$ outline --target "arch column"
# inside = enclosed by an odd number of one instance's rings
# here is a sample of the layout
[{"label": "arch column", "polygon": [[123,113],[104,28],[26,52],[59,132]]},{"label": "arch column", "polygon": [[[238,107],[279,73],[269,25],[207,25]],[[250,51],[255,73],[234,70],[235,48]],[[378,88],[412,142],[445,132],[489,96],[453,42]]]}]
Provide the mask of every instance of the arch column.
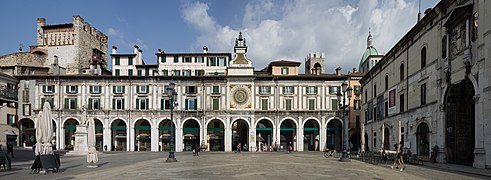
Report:
[{"label": "arch column", "polygon": [[[273,133],[275,137],[274,138],[276,142],[274,143],[278,143],[281,146],[280,142],[281,143],[280,125],[282,125],[278,122],[280,121],[278,116],[275,116],[275,123],[274,127],[276,128],[273,128],[274,132]],[[286,148],[285,146],[284,148]]]},{"label": "arch column", "polygon": [[297,147],[296,148],[297,151],[304,151],[304,140],[303,121],[303,117],[299,116],[298,120],[298,124],[296,130],[297,131],[296,134],[297,134],[296,143]]},{"label": "arch column", "polygon": [[232,132],[231,125],[233,125],[229,122],[231,122],[231,118],[230,117],[226,117],[228,118],[225,118],[224,129],[224,141],[225,139],[224,146],[225,146],[224,150],[225,152],[229,152],[232,151]]},{"label": "arch column", "polygon": [[256,143],[256,129],[255,118],[251,117],[249,120],[250,124],[249,129],[249,135],[248,133],[249,139],[249,147],[250,151],[255,152],[257,148]]},{"label": "arch column", "polygon": [[210,151],[211,148],[209,144],[208,133],[208,124],[206,122],[206,117],[202,117],[200,121],[201,121],[202,127],[200,127],[200,138],[198,143],[200,144],[201,142],[205,141],[206,144],[207,142],[207,151]]},{"label": "arch column", "polygon": [[59,145],[60,149],[65,149],[65,130],[63,121],[60,118],[60,122],[62,122],[60,126],[59,125],[60,131],[59,130],[60,134],[59,132],[60,135],[58,139],[57,137],[60,147]]},{"label": "arch column", "polygon": [[109,120],[110,119],[104,118],[103,125],[104,126],[103,131],[103,146],[106,146],[109,152],[110,151],[111,151],[112,146],[111,137],[112,133],[111,132],[111,128]]},{"label": "arch column", "polygon": [[321,119],[321,124],[319,126],[319,137],[320,135],[319,144],[319,151],[323,151],[325,146],[326,141],[324,140],[327,138],[326,135],[326,131],[327,131],[325,127],[326,127],[326,123],[325,116],[322,116]]},{"label": "arch column", "polygon": [[131,121],[132,120],[128,119],[128,123],[125,125],[127,125],[126,132],[126,151],[133,151],[133,145],[134,141],[130,140],[133,139],[133,132],[132,134],[133,126],[131,125]]},{"label": "arch column", "polygon": [[183,148],[183,129],[181,123],[181,119],[176,117],[175,116],[174,121],[175,132],[174,130],[175,137],[174,135],[175,140],[174,144],[175,148],[175,152],[182,152]]},{"label": "arch column", "polygon": [[151,124],[153,124],[153,128],[151,128],[151,133],[150,138],[151,136],[151,151],[157,152],[158,150],[159,152],[159,139],[160,141],[159,132],[159,127],[158,120],[154,119],[154,123]]}]

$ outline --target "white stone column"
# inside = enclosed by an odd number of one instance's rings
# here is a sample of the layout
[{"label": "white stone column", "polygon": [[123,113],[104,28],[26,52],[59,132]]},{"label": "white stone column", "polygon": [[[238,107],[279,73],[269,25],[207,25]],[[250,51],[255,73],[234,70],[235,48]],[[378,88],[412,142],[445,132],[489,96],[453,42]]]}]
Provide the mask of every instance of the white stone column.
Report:
[{"label": "white stone column", "polygon": [[[383,145],[384,147],[385,135],[385,125],[386,124],[382,123],[381,127],[380,136],[381,134],[380,141],[381,139],[380,143],[381,141],[381,146],[377,147],[381,150],[384,149]],[[376,143],[378,142],[373,142]]]},{"label": "white stone column", "polygon": [[60,130],[59,145],[61,146],[59,146],[60,148],[58,149],[65,149],[65,129],[62,121],[60,117],[60,122],[62,122],[60,126]]},{"label": "white stone column", "polygon": [[[277,140],[280,144],[281,147],[281,139],[280,122],[279,117],[275,116],[275,120],[274,131],[273,133],[275,133],[275,135],[277,138]],[[287,147],[283,147],[284,149]]]},{"label": "white stone column", "polygon": [[368,142],[365,142],[365,127],[364,123],[361,123],[361,130],[360,135],[361,133],[360,137],[361,135],[361,152],[365,152],[365,149],[366,145],[364,145]]},{"label": "white stone column", "polygon": [[103,125],[104,123],[103,134],[103,147],[106,146],[107,146],[107,151],[111,151],[112,144],[111,139],[111,128],[109,123],[110,123],[109,119],[105,118],[104,117]]},{"label": "white stone column", "polygon": [[128,119],[128,122],[126,130],[126,151],[133,151],[132,142],[133,144],[132,138],[133,140],[132,130],[133,132],[133,126],[131,125],[131,121],[132,120]]},{"label": "white stone column", "polygon": [[249,121],[250,122],[249,131],[249,148],[251,152],[255,152],[257,148],[256,143],[256,131],[255,120],[254,118],[250,118]]},{"label": "white stone column", "polygon": [[[154,125],[151,129],[151,151],[157,152],[158,150],[159,152],[159,138],[160,140],[159,133],[159,129],[158,122],[154,123],[153,123]],[[155,122],[155,119],[154,120]]]},{"label": "white stone column", "polygon": [[208,137],[208,131],[206,123],[206,119],[203,117],[201,121],[202,122],[201,125],[202,123],[200,130],[200,136],[199,143],[203,142],[203,140],[205,141],[208,146],[207,147],[207,151],[210,151],[210,148],[208,140],[209,140]]},{"label": "white stone column", "polygon": [[62,141],[64,141],[63,137],[62,139],[62,134],[64,134],[62,126],[62,122],[61,118],[62,117],[58,118],[57,119],[58,124],[57,122],[56,135],[56,149],[60,150],[63,149],[64,149],[64,144],[62,144]]},{"label": "white stone column", "polygon": [[301,116],[298,119],[298,125],[296,131],[297,129],[297,143],[296,141],[297,147],[297,151],[303,151],[304,147],[303,148],[304,144],[304,139],[303,120]]},{"label": "white stone column", "polygon": [[224,135],[225,143],[224,141],[225,148],[225,152],[229,152],[232,151],[232,135],[231,123],[231,119],[232,118],[229,117],[225,118],[224,131]]},{"label": "white stone column", "polygon": [[326,129],[325,125],[326,123],[325,116],[322,116],[321,119],[321,124],[319,126],[319,137],[320,135],[319,144],[319,151],[323,151],[326,146],[325,147],[326,139]]},{"label": "white stone column", "polygon": [[183,148],[183,129],[181,123],[180,118],[174,118],[175,126],[175,152],[182,152]]}]

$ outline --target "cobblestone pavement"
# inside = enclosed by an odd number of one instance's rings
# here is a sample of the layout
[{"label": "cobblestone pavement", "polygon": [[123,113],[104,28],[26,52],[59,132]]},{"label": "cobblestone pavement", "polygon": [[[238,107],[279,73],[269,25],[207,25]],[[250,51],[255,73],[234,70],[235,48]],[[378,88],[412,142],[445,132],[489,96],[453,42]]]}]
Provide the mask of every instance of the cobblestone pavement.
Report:
[{"label": "cobblestone pavement", "polygon": [[456,179],[460,180],[469,179],[489,179],[489,177],[443,170],[421,166],[410,165],[402,172],[390,169],[390,165],[374,165],[355,160],[348,162],[340,162],[333,158],[324,158],[321,152],[285,153],[266,152],[260,153],[221,153],[203,152],[198,156],[194,156],[190,153],[176,153],[176,158],[180,161],[173,163],[165,163],[167,153],[145,152],[120,152],[99,154],[99,168],[93,169],[86,168],[85,157],[61,157],[62,173],[34,174],[29,174],[32,161],[14,164],[13,171],[0,170],[0,179],[116,179],[235,179],[355,179]]}]

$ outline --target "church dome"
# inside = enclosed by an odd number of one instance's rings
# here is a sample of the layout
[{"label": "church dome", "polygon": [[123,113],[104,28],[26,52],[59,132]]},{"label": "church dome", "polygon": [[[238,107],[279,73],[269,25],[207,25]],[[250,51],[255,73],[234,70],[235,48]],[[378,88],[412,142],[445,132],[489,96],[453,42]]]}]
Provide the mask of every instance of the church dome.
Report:
[{"label": "church dome", "polygon": [[359,70],[361,71],[362,70],[362,66],[364,62],[365,61],[366,61],[369,56],[376,55],[380,55],[375,47],[373,47],[372,43],[373,39],[370,31],[369,30],[369,34],[367,38],[367,47],[361,58],[359,66]]}]

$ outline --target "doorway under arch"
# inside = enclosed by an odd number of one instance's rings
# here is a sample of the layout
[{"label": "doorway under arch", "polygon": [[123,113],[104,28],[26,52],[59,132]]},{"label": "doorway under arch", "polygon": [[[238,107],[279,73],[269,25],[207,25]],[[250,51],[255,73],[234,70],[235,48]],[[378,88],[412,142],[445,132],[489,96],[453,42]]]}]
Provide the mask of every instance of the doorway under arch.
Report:
[{"label": "doorway under arch", "polygon": [[[210,147],[210,151],[224,151],[224,126],[223,122],[218,119],[214,119],[210,121],[207,126],[207,138],[208,144]],[[199,142],[198,144],[195,144],[195,146],[199,146]]]},{"label": "doorway under arch", "polygon": [[390,150],[391,147],[390,142],[390,131],[388,127],[385,127],[384,130],[384,136],[383,149],[388,150]]},{"label": "doorway under arch", "polygon": [[328,122],[326,130],[327,131],[326,134],[327,134],[326,138],[326,148],[333,150],[340,151],[342,150],[342,124],[340,120],[338,119],[333,119]]},{"label": "doorway under arch", "polygon": [[64,122],[64,134],[65,150],[74,150],[74,144],[75,146],[74,140],[75,142],[75,138],[74,134],[76,130],[76,126],[80,124],[79,123],[77,120],[73,119],[69,119]]},{"label": "doorway under arch", "polygon": [[134,130],[135,146],[134,151],[150,151],[151,149],[151,125],[149,121],[145,119],[140,119],[135,122]]},{"label": "doorway under arch", "polygon": [[127,151],[127,127],[126,122],[120,119],[116,119],[118,120],[114,120],[111,124],[111,151]]},{"label": "doorway under arch", "polygon": [[282,147],[288,147],[288,144],[291,144],[293,149],[293,150],[297,150],[296,143],[296,135],[297,130],[295,122],[291,119],[287,119],[283,121],[280,126],[280,144],[284,146]]},{"label": "doorway under arch", "polygon": [[[171,136],[171,132],[172,128],[171,123],[174,123],[169,120],[170,119],[164,119],[166,120],[162,120],[159,124],[159,136],[160,140],[159,145],[159,151],[169,151],[170,149]],[[174,125],[174,130],[175,130],[175,123]],[[174,135],[175,135],[175,131],[174,131]]]},{"label": "doorway under arch", "polygon": [[94,119],[96,140],[96,148],[98,151],[102,151],[103,149],[103,129],[104,129],[102,121],[98,119]]},{"label": "doorway under arch", "polygon": [[429,128],[427,124],[423,122],[424,123],[419,124],[417,128],[417,134],[416,132],[417,140],[417,155],[420,156],[424,156],[428,157],[430,155],[429,140]]},{"label": "doorway under arch", "polygon": [[447,162],[457,164],[468,165],[472,165],[474,161],[475,135],[475,104],[473,99],[475,92],[472,82],[467,78],[464,80],[457,84],[452,84],[447,91],[446,98],[446,119],[446,144]]},{"label": "doorway under arch", "polygon": [[268,120],[267,119],[263,119],[259,121],[256,126],[256,142],[257,142],[256,146],[258,149],[256,150],[260,151],[264,150],[264,147],[268,147],[273,141],[272,142],[273,132],[273,127],[272,123]]},{"label": "doorway under arch", "polygon": [[304,143],[303,141],[305,151],[319,151],[319,141],[320,137],[319,130],[319,124],[316,120],[312,119],[310,119],[306,121],[304,125]]},{"label": "doorway under arch", "polygon": [[[193,119],[190,119],[186,121],[183,126],[183,134],[184,138],[183,139],[184,147],[183,151],[192,151],[194,146],[199,145],[200,135],[200,126],[197,120]],[[208,148],[210,147],[209,145]]]},{"label": "doorway under arch", "polygon": [[240,119],[235,121],[234,121],[232,125],[232,145],[231,143],[232,148],[230,148],[234,151],[238,150],[237,149],[237,144],[239,144],[239,142],[242,146],[242,150],[244,151],[248,151],[249,144],[248,146],[247,143],[249,143],[248,139],[249,133],[249,129],[248,125],[246,121],[242,119]]}]

